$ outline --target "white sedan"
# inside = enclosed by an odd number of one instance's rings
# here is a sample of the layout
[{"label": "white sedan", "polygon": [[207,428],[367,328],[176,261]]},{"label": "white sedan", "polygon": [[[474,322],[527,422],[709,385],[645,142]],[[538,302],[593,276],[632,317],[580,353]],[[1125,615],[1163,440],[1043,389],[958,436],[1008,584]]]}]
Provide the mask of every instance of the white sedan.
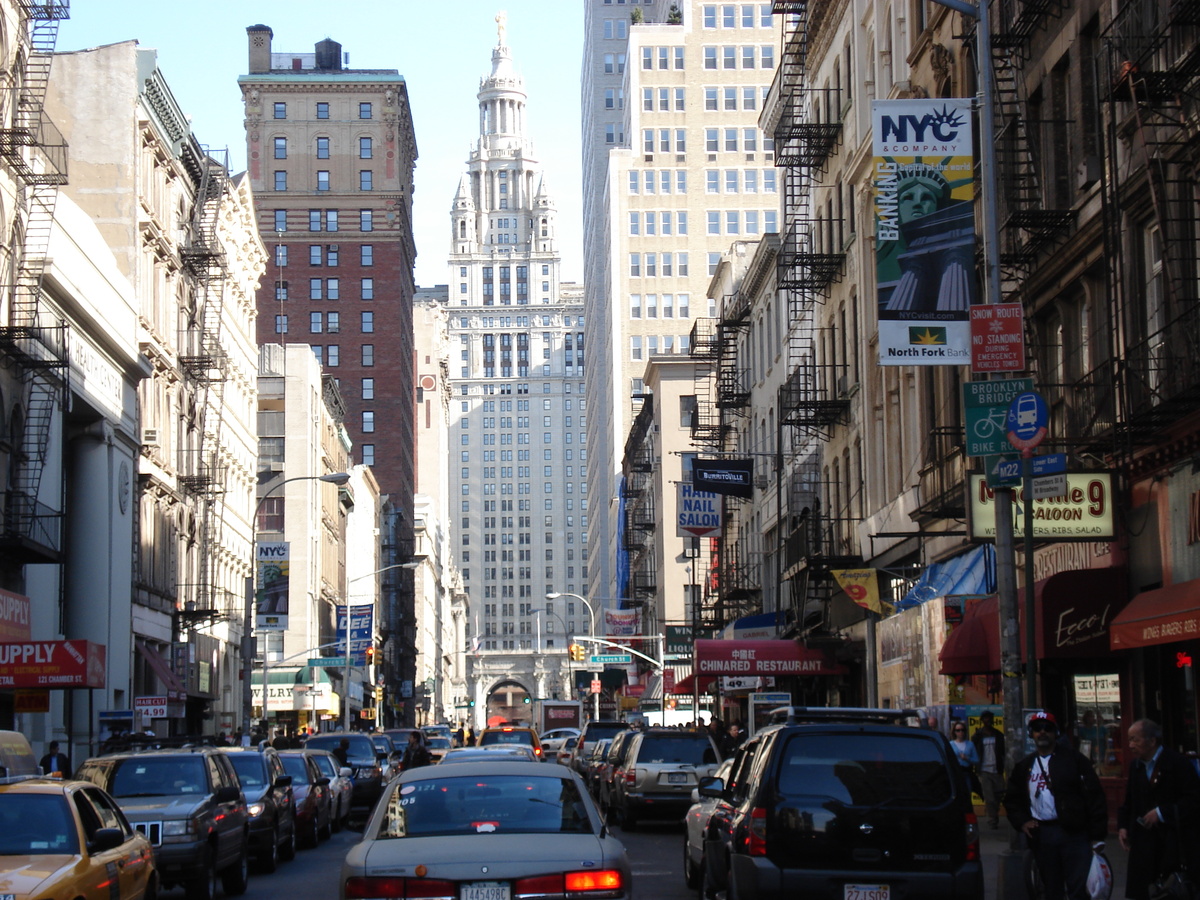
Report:
[{"label": "white sedan", "polygon": [[366,825],[363,840],[349,851],[341,871],[340,900],[418,897],[464,900],[515,900],[526,895],[627,900],[632,896],[630,868],[623,845],[611,834],[575,773],[563,767],[531,762],[484,762],[414,768],[389,784]]},{"label": "white sedan", "polygon": [[579,729],[567,727],[562,727],[548,730],[539,736],[541,746],[543,750],[543,760],[552,761],[557,759],[558,753],[572,736],[577,738],[580,733]]}]

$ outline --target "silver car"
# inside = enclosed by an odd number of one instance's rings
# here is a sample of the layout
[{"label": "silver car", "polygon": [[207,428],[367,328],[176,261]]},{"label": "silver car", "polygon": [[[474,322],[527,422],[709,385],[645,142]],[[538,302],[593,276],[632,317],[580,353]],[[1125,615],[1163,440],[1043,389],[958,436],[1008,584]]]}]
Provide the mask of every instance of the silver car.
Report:
[{"label": "silver car", "polygon": [[348,824],[350,815],[353,791],[353,782],[350,768],[341,766],[331,752],[315,749],[312,753],[322,774],[330,779],[329,787],[331,796],[331,817],[333,830],[337,831]]},{"label": "silver car", "polygon": [[362,842],[351,848],[343,864],[340,891],[341,900],[362,900],[387,896],[443,896],[466,900],[526,896],[598,896],[620,900],[632,898],[631,873],[624,846],[609,831],[577,776],[566,768],[533,762],[481,762],[423,767],[407,771],[387,787],[366,826]]},{"label": "silver car", "polygon": [[[701,797],[698,789],[694,788],[691,793],[692,803],[685,816],[685,828],[683,857],[684,861],[684,875],[687,886],[693,889],[699,888],[701,884],[705,865],[704,854],[705,833],[711,816],[720,799],[716,797]],[[731,757],[720,764],[714,774],[723,785],[728,783],[729,772],[733,761]]]}]

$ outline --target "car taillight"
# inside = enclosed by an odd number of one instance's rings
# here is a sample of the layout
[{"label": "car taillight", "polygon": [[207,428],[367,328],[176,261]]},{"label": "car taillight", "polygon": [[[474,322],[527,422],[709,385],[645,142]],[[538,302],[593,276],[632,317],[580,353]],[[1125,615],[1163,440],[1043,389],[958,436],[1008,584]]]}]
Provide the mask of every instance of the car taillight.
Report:
[{"label": "car taillight", "polygon": [[980,859],[980,841],[977,815],[973,812],[968,812],[965,817],[966,837],[967,842],[966,849],[966,859],[969,861],[975,861]]},{"label": "car taillight", "polygon": [[631,787],[635,785],[636,781],[636,770],[632,768],[624,772],[624,780],[627,787]]},{"label": "car taillight", "polygon": [[745,845],[747,855],[754,856],[766,856],[766,829],[767,817],[766,808],[756,807],[751,812],[746,823]]},{"label": "car taillight", "polygon": [[407,898],[419,898],[419,900],[453,900],[456,896],[456,886],[454,882],[443,880],[391,877],[353,877],[346,880],[345,897],[349,900],[407,900]]},{"label": "car taillight", "polygon": [[623,875],[619,870],[600,870],[596,871],[578,871],[519,879],[513,883],[513,898],[530,898],[551,895],[609,892],[621,892],[624,886]]}]

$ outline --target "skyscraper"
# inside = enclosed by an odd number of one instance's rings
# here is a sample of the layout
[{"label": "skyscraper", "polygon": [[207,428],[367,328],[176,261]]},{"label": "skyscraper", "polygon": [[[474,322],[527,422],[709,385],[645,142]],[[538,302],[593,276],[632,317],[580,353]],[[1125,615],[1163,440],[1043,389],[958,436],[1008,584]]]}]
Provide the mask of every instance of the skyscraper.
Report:
[{"label": "skyscraper", "polygon": [[447,301],[450,376],[451,530],[469,606],[468,632],[472,639],[467,688],[481,722],[486,696],[507,677],[540,697],[567,696],[571,689],[564,683],[568,631],[586,631],[584,612],[566,601],[547,601],[546,593],[581,590],[587,574],[587,516],[582,289],[561,282],[555,205],[526,129],[524,82],[511,60],[502,16],[490,74],[482,79],[479,92],[479,135],[452,203],[452,241]]},{"label": "skyscraper", "polygon": [[[774,73],[781,26],[770,2],[706,3],[695,0],[633,0],[627,5],[605,0],[586,0],[583,82],[583,137],[585,306],[592,348],[586,400],[591,408],[589,494],[595,501],[588,543],[598,550],[589,571],[589,593],[594,597],[617,597],[625,587],[618,539],[620,506],[620,466],[625,441],[642,399],[644,366],[654,356],[688,354],[693,326],[701,318],[717,315],[705,293],[718,264],[733,242],[778,231],[780,206],[772,140],[757,124]],[[707,394],[707,384],[698,384],[696,394]]]},{"label": "skyscraper", "polygon": [[[245,103],[248,167],[256,199],[259,228],[272,255],[258,295],[258,337],[260,344],[297,340],[310,344],[326,371],[337,378],[346,408],[346,426],[354,444],[353,461],[372,466],[381,494],[385,494],[381,566],[393,566],[381,580],[384,635],[382,668],[390,697],[412,698],[414,636],[412,571],[400,567],[413,553],[414,411],[412,316],[414,246],[411,213],[416,146],[405,82],[395,69],[344,69],[341,45],[325,38],[310,52],[273,52],[269,26],[249,26],[249,74],[238,77]],[[412,708],[392,710],[397,718],[412,722]]]}]

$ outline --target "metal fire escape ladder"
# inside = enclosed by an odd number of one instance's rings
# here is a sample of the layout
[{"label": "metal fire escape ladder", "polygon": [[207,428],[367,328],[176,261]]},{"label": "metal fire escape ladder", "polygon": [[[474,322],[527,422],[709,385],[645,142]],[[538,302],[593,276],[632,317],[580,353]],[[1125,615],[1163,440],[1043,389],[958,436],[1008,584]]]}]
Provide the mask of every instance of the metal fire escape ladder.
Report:
[{"label": "metal fire escape ladder", "polygon": [[[1116,303],[1113,315],[1128,335],[1124,353],[1116,358],[1114,378],[1118,400],[1117,431],[1124,452],[1156,442],[1162,431],[1200,407],[1200,298],[1197,291],[1198,249],[1194,225],[1198,194],[1196,186],[1200,105],[1200,0],[1174,0],[1168,3],[1129,2],[1119,9],[1105,33],[1109,109],[1105,174],[1106,248],[1114,262],[1110,284]],[[1127,232],[1132,227],[1144,229],[1146,271],[1137,272],[1115,265],[1130,251]],[[1131,206],[1147,195],[1150,200],[1145,213],[1131,213]],[[1120,172],[1122,147],[1129,172]],[[1137,295],[1133,278],[1139,278],[1144,296]]]},{"label": "metal fire escape ladder", "polygon": [[222,337],[227,260],[221,244],[219,231],[223,202],[229,190],[227,151],[212,152],[194,145],[186,158],[197,186],[187,237],[180,254],[192,291],[193,308],[180,337],[180,360],[193,410],[193,444],[184,450],[179,484],[196,498],[198,508],[197,584],[184,586],[185,608],[197,617],[211,621],[234,612],[236,597],[217,598],[215,590],[223,513],[226,468],[221,437],[223,423],[224,389],[228,377],[229,361]]},{"label": "metal fire escape ladder", "polygon": [[692,421],[691,436],[693,442],[711,451],[720,451],[725,433],[725,425],[716,402],[716,389],[714,372],[718,364],[721,352],[720,321],[715,318],[704,317],[695,319],[689,339],[689,356],[700,364],[695,366],[693,391],[696,405]]},{"label": "metal fire escape ladder", "polygon": [[1051,248],[1065,235],[1075,218],[1074,210],[1053,208],[1048,205],[1041,181],[1040,156],[1034,124],[1029,119],[1024,77],[1024,63],[1029,53],[1031,37],[1040,29],[1048,17],[1061,11],[1062,0],[1001,0],[990,7],[996,21],[988,51],[994,74],[994,112],[998,177],[1005,187],[998,197],[1001,232],[1000,265],[1003,296],[1010,301],[1021,290],[1037,258]]},{"label": "metal fire escape ladder", "polygon": [[4,287],[9,315],[0,330],[0,348],[20,368],[25,386],[23,430],[19,461],[5,500],[3,542],[17,542],[32,552],[37,546],[52,551],[51,560],[61,548],[62,496],[55,511],[41,505],[38,499],[55,409],[65,401],[68,373],[68,332],[66,322],[47,313],[42,304],[42,284],[48,256],[58,188],[67,182],[67,148],[65,140],[43,112],[60,20],[69,17],[68,2],[25,2],[19,4],[27,18],[18,53],[19,66],[12,78],[11,120],[0,131],[0,155],[17,177],[23,234],[12,282]]}]

